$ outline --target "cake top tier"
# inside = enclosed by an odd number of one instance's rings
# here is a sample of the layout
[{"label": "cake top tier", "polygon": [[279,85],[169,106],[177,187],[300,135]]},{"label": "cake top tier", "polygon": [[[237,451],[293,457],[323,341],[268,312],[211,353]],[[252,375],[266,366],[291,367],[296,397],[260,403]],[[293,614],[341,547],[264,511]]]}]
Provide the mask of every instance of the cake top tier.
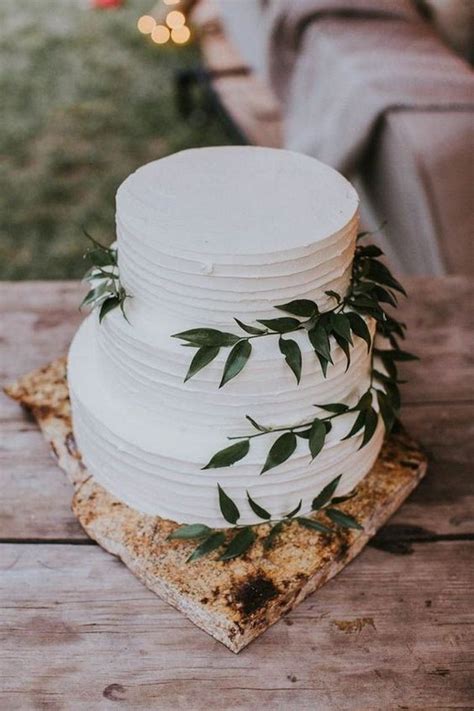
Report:
[{"label": "cake top tier", "polygon": [[124,181],[117,194],[117,222],[140,236],[141,240],[160,248],[169,248],[176,252],[205,255],[233,254],[237,255],[272,254],[277,251],[289,251],[320,242],[343,229],[358,211],[358,197],[350,183],[336,171],[316,160],[298,153],[277,149],[238,146],[201,148],[183,151],[141,167]]}]

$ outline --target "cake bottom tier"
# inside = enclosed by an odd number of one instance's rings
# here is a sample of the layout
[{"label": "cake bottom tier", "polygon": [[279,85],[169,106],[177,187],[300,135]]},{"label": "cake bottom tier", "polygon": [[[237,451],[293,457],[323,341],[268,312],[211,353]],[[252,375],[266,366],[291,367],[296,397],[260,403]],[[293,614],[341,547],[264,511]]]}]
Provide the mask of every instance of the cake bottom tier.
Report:
[{"label": "cake bottom tier", "polygon": [[217,484],[221,486],[236,504],[240,512],[239,524],[253,524],[261,522],[249,507],[246,492],[277,519],[283,517],[302,500],[301,514],[309,513],[313,499],[335,476],[342,475],[336,495],[347,494],[368,473],[376,459],[383,441],[384,429],[381,419],[373,437],[367,445],[360,449],[362,435],[341,441],[352,425],[355,416],[350,414],[336,419],[323,449],[315,459],[311,461],[306,440],[298,438],[296,451],[286,462],[263,474],[259,474],[268,452],[277,435],[269,434],[252,440],[249,454],[231,467],[215,469],[202,469],[214,453],[228,445],[228,432],[215,427],[184,424],[179,425],[129,402],[125,394],[114,391],[102,370],[106,366],[100,356],[93,329],[87,327],[87,320],[76,334],[69,353],[68,370],[74,433],[86,467],[98,482],[117,498],[139,511],[184,523],[200,522],[216,528],[228,526],[220,511]]}]

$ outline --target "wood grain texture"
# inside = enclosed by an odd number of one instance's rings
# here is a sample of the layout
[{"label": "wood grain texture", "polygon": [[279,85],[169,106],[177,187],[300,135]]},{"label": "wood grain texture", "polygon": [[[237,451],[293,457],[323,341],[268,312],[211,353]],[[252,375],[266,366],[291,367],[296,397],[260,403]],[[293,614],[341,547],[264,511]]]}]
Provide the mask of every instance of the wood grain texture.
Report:
[{"label": "wood grain texture", "polygon": [[143,587],[118,561],[97,547],[5,545],[1,559],[0,594],[7,609],[0,622],[2,646],[2,676],[0,706],[9,711],[36,709],[85,711],[114,708],[135,709],[241,711],[261,706],[277,711],[299,709],[315,711],[367,709],[467,709],[472,707],[473,619],[472,615],[473,543],[448,542],[416,545],[412,556],[393,556],[371,549],[305,602],[236,658]]},{"label": "wood grain texture", "polygon": [[[70,540],[70,545],[0,545],[0,688],[2,709],[68,709],[113,708],[114,703],[130,709],[253,709],[258,702],[274,709],[422,709],[471,708],[474,693],[468,682],[473,675],[472,628],[473,513],[472,482],[473,437],[472,360],[470,354],[473,288],[462,276],[439,279],[406,279],[411,300],[401,304],[402,315],[411,327],[408,346],[423,358],[403,370],[412,379],[405,392],[404,423],[426,448],[430,459],[428,475],[389,524],[389,541],[382,540],[380,549],[367,548],[356,562],[304,603],[236,658],[149,592],[114,559],[94,545],[73,545],[86,540],[70,509],[70,488],[50,455],[36,427],[12,400],[0,394],[0,533],[4,538]],[[0,377],[2,385],[65,351],[81,317],[76,308],[83,288],[74,282],[0,284]],[[433,357],[433,348],[443,356],[441,362]]]},{"label": "wood grain texture", "polygon": [[[410,327],[407,346],[421,357],[420,362],[402,364],[402,377],[409,379],[404,395],[403,419],[412,434],[427,450],[431,461],[428,477],[395,517],[392,523],[406,527],[415,525],[442,534],[468,533],[474,531],[472,479],[469,475],[473,454],[474,402],[470,390],[474,375],[470,343],[472,336],[470,304],[474,301],[474,289],[465,277],[448,277],[440,280],[418,278],[407,280],[407,286],[413,298],[401,304],[401,314]],[[70,510],[70,487],[58,471],[33,421],[0,391],[0,539],[66,539],[83,540],[87,538]],[[51,360],[66,349],[82,317],[77,308],[85,288],[77,282],[0,283],[0,385],[10,382],[23,373]],[[439,360],[431,355],[433,347],[442,354]],[[393,536],[398,536],[400,530],[392,529]]]}]

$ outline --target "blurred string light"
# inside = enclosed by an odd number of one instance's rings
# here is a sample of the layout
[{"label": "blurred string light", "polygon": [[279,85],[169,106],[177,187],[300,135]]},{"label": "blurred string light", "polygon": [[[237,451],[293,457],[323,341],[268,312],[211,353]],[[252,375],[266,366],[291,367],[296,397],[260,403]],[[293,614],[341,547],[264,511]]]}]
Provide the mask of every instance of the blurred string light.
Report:
[{"label": "blurred string light", "polygon": [[[157,44],[165,44],[171,40],[174,44],[182,45],[188,42],[191,36],[191,32],[189,28],[186,24],[186,18],[183,12],[176,10],[169,11],[166,15],[165,24],[158,24],[154,16],[160,11],[160,2],[149,14],[140,17],[137,22],[137,27],[140,33],[150,35],[153,42]],[[162,0],[163,3],[168,6],[179,4],[180,0]]]},{"label": "blurred string light", "polygon": [[185,26],[186,19],[183,13],[179,11],[175,10],[168,13],[166,17],[166,25],[171,29],[178,29]]},{"label": "blurred string light", "polygon": [[154,28],[151,34],[152,41],[158,44],[163,44],[167,43],[170,38],[170,32],[169,28],[163,25],[158,24]]},{"label": "blurred string light", "polygon": [[190,39],[191,33],[189,27],[184,25],[178,28],[173,28],[171,31],[171,39],[177,44],[184,44]]},{"label": "blurred string light", "polygon": [[139,18],[137,24],[138,30],[143,34],[151,34],[156,25],[156,19],[150,15],[144,15]]}]

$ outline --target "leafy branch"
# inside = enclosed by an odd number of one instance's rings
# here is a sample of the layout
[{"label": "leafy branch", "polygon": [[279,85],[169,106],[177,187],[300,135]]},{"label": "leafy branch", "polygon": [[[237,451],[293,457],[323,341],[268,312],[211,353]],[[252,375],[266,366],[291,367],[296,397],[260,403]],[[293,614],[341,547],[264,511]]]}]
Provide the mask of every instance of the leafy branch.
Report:
[{"label": "leafy branch", "polygon": [[90,261],[91,265],[84,278],[90,284],[90,289],[79,307],[89,306],[93,309],[99,308],[99,323],[112,310],[119,307],[124,317],[128,321],[124,308],[125,299],[131,298],[120,283],[117,259],[117,249],[103,246],[89,234],[85,232],[92,245],[83,256]]},{"label": "leafy branch", "polygon": [[[184,380],[188,380],[214,360],[222,348],[231,348],[225,363],[220,388],[240,373],[251,356],[253,339],[271,336],[278,337],[278,348],[299,384],[301,378],[302,358],[300,345],[287,335],[297,331],[305,331],[326,378],[328,366],[333,363],[330,338],[334,339],[345,354],[348,368],[350,364],[354,335],[366,341],[368,350],[371,346],[370,332],[364,317],[369,316],[376,320],[378,332],[393,341],[396,336],[404,338],[405,325],[387,314],[383,305],[397,306],[399,294],[405,294],[403,287],[379,259],[384,254],[376,245],[358,245],[355,251],[350,286],[347,294],[343,297],[335,291],[329,290],[325,292],[335,303],[331,309],[321,313],[316,302],[308,299],[301,299],[278,305],[274,308],[291,315],[277,318],[257,320],[257,324],[247,324],[235,317],[236,322],[243,333],[228,332],[210,328],[197,328],[174,334],[174,337],[197,349]],[[363,233],[358,236],[358,241],[367,234]]]},{"label": "leafy branch", "polygon": [[[314,406],[329,413],[323,417],[316,417],[309,421],[292,426],[266,427],[258,423],[249,416],[245,416],[257,432],[243,437],[228,437],[239,441],[217,452],[202,469],[229,467],[245,457],[250,450],[251,442],[254,438],[276,433],[281,433],[273,443],[268,453],[260,475],[288,460],[296,449],[298,438],[306,440],[311,458],[315,459],[324,447],[327,435],[332,430],[332,420],[338,417],[352,413],[358,414],[351,428],[343,439],[348,439],[363,432],[360,448],[364,447],[373,437],[378,423],[378,415],[373,405],[372,387],[370,387],[353,407],[340,403],[334,403]],[[394,419],[396,414],[391,407],[387,397],[386,408]]]},{"label": "leafy branch", "polygon": [[[213,529],[205,524],[196,523],[179,526],[168,536],[168,540],[196,540],[200,541],[185,562],[192,562],[212,552],[223,548],[218,560],[227,561],[245,554],[258,538],[253,526],[239,526],[240,511],[234,502],[218,483],[219,505],[223,518],[234,527],[235,533],[228,539],[225,531]],[[281,519],[273,519],[272,514],[251,498],[247,490],[247,500],[250,508],[262,523],[255,526],[270,525],[269,532],[262,538],[263,548],[267,552],[274,544],[276,539],[286,527],[296,521],[300,525],[319,533],[333,534],[336,529],[311,517],[298,516],[302,503],[301,499],[296,507]],[[335,507],[352,498],[354,494],[341,497],[333,497],[342,475],[339,475],[326,486],[312,501],[312,512],[324,514],[330,522],[339,528],[364,530],[354,517]]]}]

